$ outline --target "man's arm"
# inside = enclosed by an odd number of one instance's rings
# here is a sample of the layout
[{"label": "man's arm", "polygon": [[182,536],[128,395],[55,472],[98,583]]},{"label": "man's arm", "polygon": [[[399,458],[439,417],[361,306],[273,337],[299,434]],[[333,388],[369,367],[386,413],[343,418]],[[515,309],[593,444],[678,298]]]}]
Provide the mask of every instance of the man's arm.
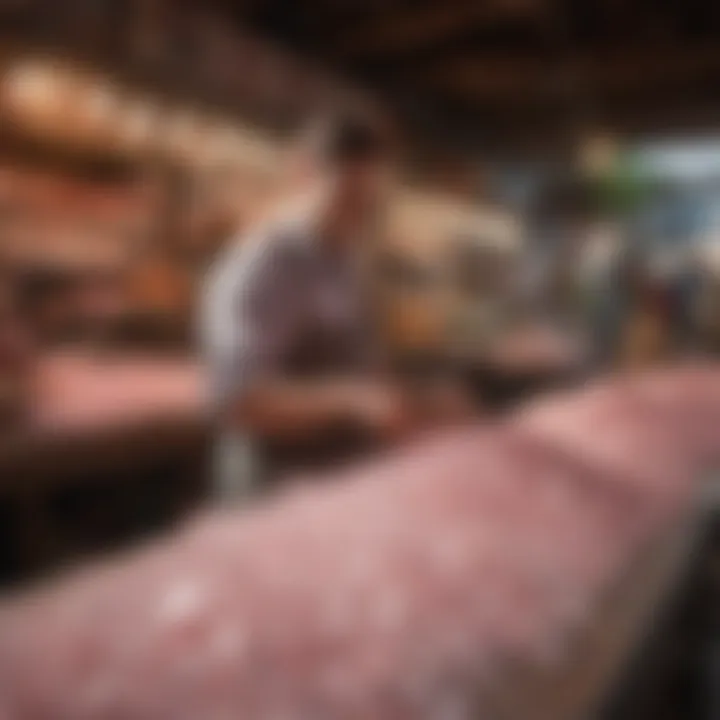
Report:
[{"label": "man's arm", "polygon": [[295,380],[283,374],[283,363],[302,321],[302,290],[298,288],[298,269],[291,254],[281,246],[257,244],[236,249],[212,277],[205,298],[204,328],[206,350],[209,356],[217,404],[226,422],[257,435],[286,438],[299,438],[315,434],[339,422],[348,422],[386,433],[403,423],[402,398],[388,386],[362,379],[330,378],[314,381]]},{"label": "man's arm", "polygon": [[406,416],[404,399],[390,386],[360,379],[348,380],[327,378],[314,381],[304,381],[275,377],[260,380],[251,386],[243,396],[232,408],[232,422],[264,436],[298,439],[314,435],[340,423],[352,425],[383,434],[399,432],[405,423]]}]

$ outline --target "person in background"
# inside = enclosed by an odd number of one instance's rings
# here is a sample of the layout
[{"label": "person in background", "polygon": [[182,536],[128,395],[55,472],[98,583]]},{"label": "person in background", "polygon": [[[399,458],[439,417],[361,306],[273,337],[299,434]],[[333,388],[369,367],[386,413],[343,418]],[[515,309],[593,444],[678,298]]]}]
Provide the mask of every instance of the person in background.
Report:
[{"label": "person in background", "polygon": [[703,285],[703,272],[699,261],[697,249],[693,242],[689,242],[687,247],[683,249],[678,270],[673,280],[671,289],[672,299],[672,315],[671,322],[672,326],[673,342],[678,351],[685,354],[697,352],[701,347],[701,336],[697,313]]},{"label": "person in background", "polygon": [[657,272],[653,272],[651,256],[647,251],[642,249],[642,243],[635,239],[635,243],[626,248],[619,270],[618,292],[623,302],[622,327],[618,361],[622,367],[644,367],[658,362],[667,357],[669,352],[669,321],[670,317],[668,284]]},{"label": "person in background", "polygon": [[11,273],[0,268],[0,434],[6,430],[15,428],[30,404],[29,392],[34,362],[35,344],[30,322],[24,317],[16,282],[11,279]]},{"label": "person in background", "polygon": [[383,372],[371,322],[364,273],[364,253],[377,226],[393,170],[394,147],[386,125],[365,112],[344,111],[313,124],[299,146],[299,186],[297,193],[259,226],[236,239],[211,268],[202,300],[201,331],[219,425],[217,477],[220,498],[239,498],[256,485],[292,470],[315,467],[346,453],[345,436],[391,441],[407,433],[413,418],[407,394]]},{"label": "person in background", "polygon": [[76,273],[71,271],[34,269],[27,272],[17,274],[15,291],[17,302],[24,320],[33,331],[39,341],[46,345],[52,345],[75,341],[81,337],[79,318],[79,305],[78,301],[80,280]]},{"label": "person in background", "polygon": [[611,365],[616,360],[624,321],[630,307],[630,288],[628,282],[631,274],[624,272],[624,264],[628,261],[623,250],[624,242],[621,232],[614,224],[600,225],[588,236],[581,255],[578,271],[581,297],[581,318],[586,327],[591,347],[591,357],[597,367],[601,369]]},{"label": "person in background", "polygon": [[532,265],[527,271],[528,298],[534,293],[537,303],[548,317],[565,326],[572,328],[583,322],[582,293],[580,286],[580,268],[592,221],[592,204],[587,188],[581,183],[573,179],[563,179],[550,182],[539,194],[530,210],[530,216],[534,226],[535,242],[535,252],[529,259]]}]

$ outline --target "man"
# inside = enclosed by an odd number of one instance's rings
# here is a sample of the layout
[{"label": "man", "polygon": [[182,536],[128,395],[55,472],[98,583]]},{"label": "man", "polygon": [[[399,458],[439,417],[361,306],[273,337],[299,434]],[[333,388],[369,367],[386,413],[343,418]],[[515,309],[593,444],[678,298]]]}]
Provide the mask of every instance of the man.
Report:
[{"label": "man", "polygon": [[204,300],[203,331],[221,429],[218,472],[222,496],[238,496],[269,476],[307,465],[319,442],[327,452],[330,439],[340,428],[351,429],[367,437],[386,439],[402,433],[410,416],[405,396],[378,373],[375,342],[369,329],[368,309],[363,286],[362,255],[365,237],[378,219],[392,167],[392,148],[385,128],[373,118],[360,114],[344,113],[317,124],[301,146],[304,165],[303,188],[294,201],[253,232],[238,240],[212,271]]}]

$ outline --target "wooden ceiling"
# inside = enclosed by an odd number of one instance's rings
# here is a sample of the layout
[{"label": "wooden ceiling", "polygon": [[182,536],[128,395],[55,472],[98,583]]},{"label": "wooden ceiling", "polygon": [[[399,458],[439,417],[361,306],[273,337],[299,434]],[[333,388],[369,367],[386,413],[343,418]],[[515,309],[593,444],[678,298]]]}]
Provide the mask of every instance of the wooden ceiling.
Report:
[{"label": "wooden ceiling", "polygon": [[242,23],[382,93],[414,128],[444,134],[460,146],[472,141],[490,148],[500,144],[563,138],[580,129],[599,128],[626,133],[653,133],[683,130],[708,131],[720,128],[720,100],[716,99],[720,78],[720,4],[715,0],[400,0],[225,0],[226,8]]}]

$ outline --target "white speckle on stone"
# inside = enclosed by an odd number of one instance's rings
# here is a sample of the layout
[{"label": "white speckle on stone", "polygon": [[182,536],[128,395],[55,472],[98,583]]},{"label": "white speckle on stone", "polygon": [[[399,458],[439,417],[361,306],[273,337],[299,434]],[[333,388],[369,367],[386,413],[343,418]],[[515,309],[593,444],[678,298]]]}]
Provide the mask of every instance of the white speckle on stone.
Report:
[{"label": "white speckle on stone", "polygon": [[373,559],[370,553],[364,548],[357,552],[357,550],[348,556],[345,572],[348,584],[357,587],[362,586],[371,581],[375,568]]},{"label": "white speckle on stone", "polygon": [[391,632],[395,631],[400,628],[407,618],[408,612],[407,604],[402,596],[400,592],[388,590],[379,594],[378,600],[375,609],[374,618],[376,626],[382,631]]},{"label": "white speckle on stone", "polygon": [[336,593],[321,607],[321,625],[324,631],[332,635],[340,635],[344,634],[352,628],[354,620],[352,599],[348,595],[340,593]]},{"label": "white speckle on stone", "polygon": [[321,678],[322,688],[336,699],[346,702],[352,702],[357,694],[358,688],[358,684],[353,675],[344,668],[330,666],[324,671]]},{"label": "white speckle on stone", "polygon": [[446,572],[451,574],[463,570],[466,564],[468,555],[466,546],[459,538],[448,536],[438,539],[433,549],[433,556],[438,565]]},{"label": "white speckle on stone", "polygon": [[204,590],[199,582],[187,580],[173,585],[163,594],[158,607],[158,619],[164,624],[172,624],[184,622],[197,616],[204,606],[206,598]]},{"label": "white speckle on stone", "polygon": [[438,698],[429,704],[426,717],[430,720],[470,720],[472,717],[472,712],[466,699],[458,692],[454,693],[440,693]]},{"label": "white speckle on stone", "polygon": [[209,652],[213,659],[221,662],[226,661],[240,661],[246,656],[249,648],[249,639],[248,634],[239,627],[232,625],[224,625],[216,628],[211,635],[209,645]]},{"label": "white speckle on stone", "polygon": [[111,678],[107,676],[103,676],[90,679],[84,684],[77,698],[77,707],[79,715],[83,717],[88,716],[95,716],[102,715],[112,703],[118,694],[119,687],[117,683],[117,678]]}]

